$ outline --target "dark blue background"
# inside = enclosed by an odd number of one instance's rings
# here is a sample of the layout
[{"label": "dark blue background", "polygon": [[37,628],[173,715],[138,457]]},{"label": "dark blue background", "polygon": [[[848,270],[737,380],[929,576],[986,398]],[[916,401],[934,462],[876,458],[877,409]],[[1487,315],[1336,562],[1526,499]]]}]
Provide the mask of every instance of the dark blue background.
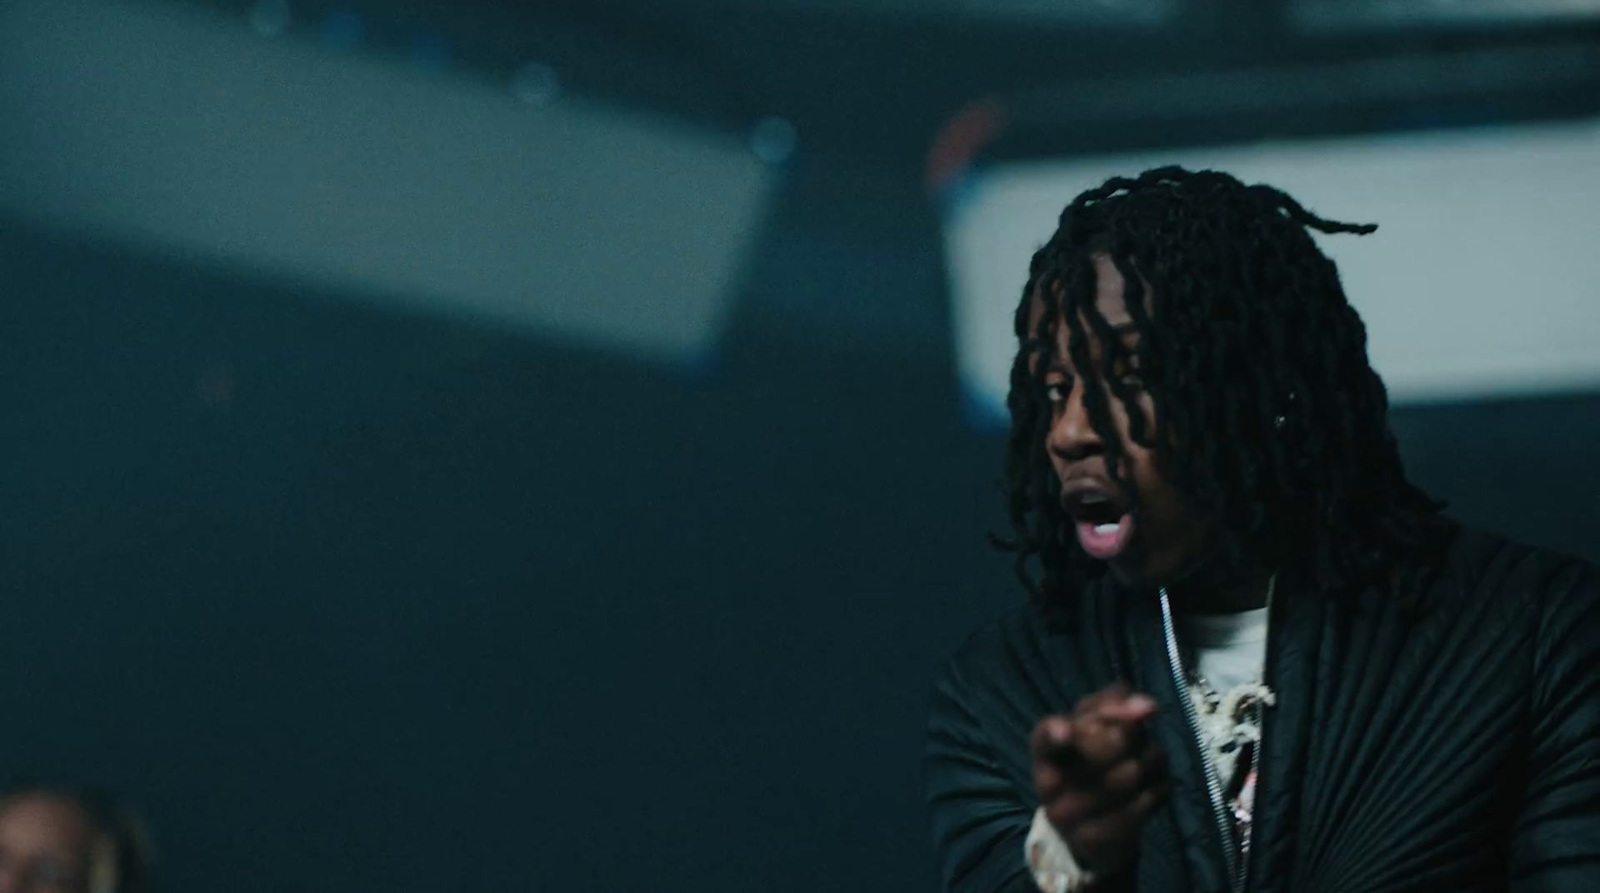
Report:
[{"label": "dark blue background", "polygon": [[[716,364],[683,370],[452,324],[389,316],[309,287],[274,286],[7,225],[0,236],[0,379],[8,421],[0,478],[5,593],[0,621],[0,767],[114,783],[140,802],[158,831],[166,890],[622,889],[923,890],[934,884],[919,798],[920,725],[931,672],[972,627],[1020,599],[1004,558],[986,549],[984,531],[998,528],[999,437],[963,424],[951,368],[935,217],[912,184],[832,165],[798,168],[765,233]],[[1594,557],[1600,396],[1404,409],[1395,420],[1416,475],[1469,519]]]}]

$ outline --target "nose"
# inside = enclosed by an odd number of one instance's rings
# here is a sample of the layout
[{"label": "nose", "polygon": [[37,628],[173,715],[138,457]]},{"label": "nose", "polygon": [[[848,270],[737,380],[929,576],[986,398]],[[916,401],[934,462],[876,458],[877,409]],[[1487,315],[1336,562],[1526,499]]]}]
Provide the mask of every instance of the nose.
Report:
[{"label": "nose", "polygon": [[1046,439],[1046,446],[1051,455],[1069,463],[1083,460],[1104,452],[1102,440],[1092,425],[1084,399],[1084,386],[1081,381],[1074,381],[1068,391],[1051,405],[1052,420]]}]

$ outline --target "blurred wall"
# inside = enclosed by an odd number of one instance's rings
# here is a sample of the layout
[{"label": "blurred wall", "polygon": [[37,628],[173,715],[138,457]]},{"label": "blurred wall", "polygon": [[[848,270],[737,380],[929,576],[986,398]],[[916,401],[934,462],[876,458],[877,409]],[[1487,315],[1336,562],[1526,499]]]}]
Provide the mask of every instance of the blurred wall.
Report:
[{"label": "blurred wall", "polygon": [[[152,812],[170,890],[585,889],[926,889],[930,881],[917,784],[924,689],[935,662],[982,615],[1014,598],[982,542],[993,446],[960,425],[943,346],[923,338],[939,318],[936,234],[914,191],[885,184],[881,171],[798,171],[762,251],[719,369],[699,374],[467,326],[392,318],[329,294],[299,293],[4,227],[1,377],[12,414],[0,479],[8,600],[0,635],[0,767],[114,780]],[[859,338],[835,337],[810,303],[860,315],[870,306],[917,310]]]}]

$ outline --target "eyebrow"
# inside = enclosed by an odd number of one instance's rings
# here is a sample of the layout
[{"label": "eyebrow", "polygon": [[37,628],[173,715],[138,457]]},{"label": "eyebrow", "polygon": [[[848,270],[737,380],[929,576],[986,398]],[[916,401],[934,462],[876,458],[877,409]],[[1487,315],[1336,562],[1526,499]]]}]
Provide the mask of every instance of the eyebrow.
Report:
[{"label": "eyebrow", "polygon": [[[1111,327],[1111,332],[1120,338],[1130,335],[1138,335],[1142,334],[1137,323],[1130,320]],[[1085,334],[1094,334],[1091,329]]]},{"label": "eyebrow", "polygon": [[[1133,321],[1128,321],[1112,327],[1113,334],[1122,337],[1141,334],[1137,323]],[[1051,350],[1045,372],[1055,371],[1064,372],[1068,371],[1060,357]],[[1124,350],[1133,350],[1125,347]]]}]

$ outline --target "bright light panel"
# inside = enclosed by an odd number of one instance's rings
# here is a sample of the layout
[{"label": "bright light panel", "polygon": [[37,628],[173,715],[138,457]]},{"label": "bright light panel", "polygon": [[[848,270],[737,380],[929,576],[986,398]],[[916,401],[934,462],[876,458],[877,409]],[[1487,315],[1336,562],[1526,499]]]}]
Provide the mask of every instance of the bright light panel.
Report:
[{"label": "bright light panel", "polygon": [[1248,182],[1265,182],[1283,189],[1316,212],[1333,219],[1380,224],[1372,236],[1319,236],[1320,244],[1338,263],[1346,291],[1368,326],[1370,356],[1397,404],[1600,389],[1600,119],[1546,126],[1193,149],[1015,164],[978,172],[948,208],[945,232],[958,368],[970,405],[988,422],[1003,422],[1009,365],[1017,345],[1010,326],[1032,252],[1050,236],[1061,210],[1076,194],[1109,178],[1171,163],[1224,170]]},{"label": "bright light panel", "polygon": [[739,140],[562,97],[538,108],[517,101],[511,85],[307,41],[262,37],[246,16],[231,18],[186,5],[102,0],[14,0],[0,10],[0,208],[44,226],[368,300],[406,311],[465,318],[650,358],[693,362],[716,345],[752,235],[757,232],[777,175]]},{"label": "bright light panel", "polygon": [[1600,0],[1298,0],[1289,6],[1291,20],[1308,28],[1336,30],[1340,28],[1424,25],[1488,24],[1546,19],[1557,21],[1592,16],[1600,13]]}]

